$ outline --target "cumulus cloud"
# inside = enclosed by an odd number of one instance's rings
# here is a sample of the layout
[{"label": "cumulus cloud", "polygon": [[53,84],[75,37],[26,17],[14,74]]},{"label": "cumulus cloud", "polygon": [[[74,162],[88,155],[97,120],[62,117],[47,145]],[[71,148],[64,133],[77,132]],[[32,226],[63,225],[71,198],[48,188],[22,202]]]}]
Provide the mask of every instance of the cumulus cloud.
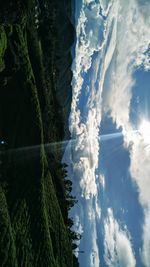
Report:
[{"label": "cumulus cloud", "polygon": [[139,199],[144,211],[145,219],[143,230],[143,246],[141,254],[142,260],[146,267],[150,266],[150,258],[149,254],[150,248],[150,227],[148,223],[150,215],[150,206],[149,202],[150,196],[150,183],[149,179],[150,173],[149,161],[150,155],[150,151],[149,146],[145,144],[144,140],[138,135],[133,132],[134,128],[130,121],[130,105],[132,97],[132,90],[134,83],[133,74],[135,70],[140,66],[148,72],[150,68],[150,61],[149,48],[150,42],[149,38],[150,34],[150,19],[149,15],[150,9],[150,1],[133,0],[131,1],[120,1],[120,9],[119,13],[120,15],[117,23],[117,37],[116,41],[115,52],[112,58],[112,62],[110,72],[110,80],[106,103],[112,117],[118,127],[122,126],[125,144],[130,147],[130,172],[133,179],[137,186],[139,194]]},{"label": "cumulus cloud", "polygon": [[[75,224],[76,230],[80,230],[82,228],[84,231],[83,237],[80,244],[80,249],[84,245],[88,253],[85,256],[81,266],[99,266],[99,258],[97,241],[96,220],[101,218],[101,210],[97,191],[98,185],[101,181],[97,178],[96,173],[99,157],[99,128],[101,120],[102,106],[102,96],[105,78],[116,50],[116,45],[117,41],[119,12],[120,0],[110,1],[103,0],[101,2],[89,0],[83,0],[80,11],[77,11],[78,16],[76,16],[76,34],[77,40],[75,50],[75,59],[72,67],[73,75],[72,86],[73,92],[71,112],[69,122],[69,127],[72,139],[74,140],[73,145],[69,141],[64,157],[64,161],[68,163],[68,175],[74,183],[73,192],[77,197],[80,203],[80,207],[78,206],[74,207],[71,212],[75,219]],[[80,96],[86,91],[83,105],[80,101]],[[87,81],[85,81],[85,77],[87,77]]]},{"label": "cumulus cloud", "polygon": [[146,69],[148,69],[149,64],[146,51],[147,51],[149,43],[150,30],[149,23],[149,18],[146,19],[141,12],[142,7],[138,5],[137,1],[133,0],[131,1],[120,1],[119,17],[117,24],[117,37],[114,57],[112,58],[112,62],[110,78],[110,89],[108,93],[107,102],[108,108],[111,112],[112,117],[118,126],[122,125],[128,129],[130,128],[129,115],[130,104],[132,96],[132,88],[134,84],[133,73],[136,68],[141,65]]},{"label": "cumulus cloud", "polygon": [[[69,215],[74,217],[74,230],[82,234],[82,238],[79,243],[78,241],[79,249],[80,251],[84,251],[84,256],[83,258],[83,254],[77,253],[76,254],[79,258],[81,266],[98,267],[100,266],[100,263],[99,250],[97,242],[98,236],[97,237],[96,219],[99,215],[100,214],[97,215],[95,211],[95,207],[96,203],[94,203],[93,199],[84,200],[79,199],[80,205],[76,205],[71,211]],[[99,210],[99,206],[97,202],[97,207]]]},{"label": "cumulus cloud", "polygon": [[[82,228],[84,232],[80,244],[80,249],[85,251],[84,258],[79,255],[81,266],[98,267],[100,263],[97,240],[97,233],[96,220],[100,218],[101,214],[100,201],[98,198],[97,184],[99,181],[95,174],[98,166],[99,156],[99,127],[101,119],[101,97],[104,78],[104,70],[101,79],[100,78],[102,68],[106,70],[110,60],[105,61],[105,68],[103,65],[101,52],[106,54],[106,45],[110,29],[106,24],[103,15],[107,15],[110,11],[111,7],[105,3],[105,11],[99,2],[91,0],[83,0],[79,10],[76,11],[76,37],[75,58],[72,67],[73,74],[72,85],[72,89],[73,93],[71,111],[69,121],[69,126],[71,137],[74,141],[72,146],[72,141],[69,142],[64,155],[63,161],[68,162],[68,176],[73,180],[73,193],[77,198],[79,202],[71,211],[70,216],[73,216],[75,220],[75,230],[78,231]],[[84,94],[84,106],[80,100],[81,94]],[[107,58],[111,58],[110,53],[112,53],[110,48]],[[111,27],[111,18],[109,23]]]},{"label": "cumulus cloud", "polygon": [[[76,195],[79,202],[71,211],[70,216],[73,216],[75,220],[75,230],[78,232],[82,228],[84,232],[79,246],[80,250],[85,249],[84,258],[79,256],[81,266],[95,267],[99,267],[100,261],[99,256],[97,229],[96,223],[101,217],[100,199],[98,197],[97,184],[99,184],[99,180],[96,175],[96,171],[98,166],[99,154],[99,128],[101,120],[101,101],[103,85],[106,71],[110,63],[114,48],[115,41],[109,42],[109,35],[116,30],[116,26],[112,29],[112,22],[117,13],[116,4],[112,5],[110,0],[108,7],[105,2],[105,11],[99,2],[94,3],[94,1],[83,1],[79,15],[77,22],[77,41],[75,51],[75,59],[72,67],[73,73],[73,77],[72,84],[73,92],[71,112],[69,122],[71,137],[74,141],[72,146],[72,141],[69,142],[64,155],[63,161],[68,163],[68,176],[73,180],[73,194]],[[80,101],[79,101],[81,94],[86,90],[86,97],[84,100],[84,110],[79,106]],[[84,77],[89,70],[90,74],[90,78],[85,86],[85,81]],[[104,16],[111,14],[106,24],[101,14],[101,10]],[[103,63],[104,54],[106,58]],[[93,58],[96,52],[96,56]]]},{"label": "cumulus cloud", "polygon": [[130,150],[130,159],[131,157],[130,172],[131,174],[133,179],[137,185],[138,186],[139,196],[140,203],[142,204],[144,210],[145,220],[143,228],[143,247],[141,256],[144,263],[147,267],[150,265],[150,253],[149,255],[150,247],[150,227],[149,223],[150,217],[150,178],[149,180],[150,174],[150,166],[149,162],[150,156],[150,147],[149,145],[145,143],[144,139],[141,138],[141,136],[136,136],[136,141],[133,142],[132,147]]},{"label": "cumulus cloud", "polygon": [[[92,1],[83,1],[76,27],[77,40],[75,52],[75,59],[72,67],[73,73],[72,87],[73,91],[72,104],[69,122],[69,127],[72,139],[76,140],[74,146],[71,151],[72,157],[72,168],[74,177],[79,180],[79,184],[83,197],[88,198],[92,196],[96,196],[97,192],[96,176],[95,173],[98,166],[99,154],[99,128],[101,120],[102,100],[103,85],[104,83],[106,73],[111,61],[115,48],[117,25],[115,18],[118,16],[118,1],[109,1],[106,6],[107,1],[103,1],[103,6],[98,2]],[[79,102],[80,96],[85,93],[84,102],[84,107],[82,107],[83,104]],[[85,82],[84,76],[89,72],[90,78]],[[107,21],[103,18],[104,12],[107,17]]]},{"label": "cumulus cloud", "polygon": [[108,215],[104,223],[104,233],[105,237],[104,244],[105,253],[104,256],[107,266],[114,267],[132,267],[136,266],[136,262],[130,238],[130,236],[125,227],[122,230],[119,224],[115,219],[113,215],[112,209],[108,208]]},{"label": "cumulus cloud", "polygon": [[[134,137],[133,128],[129,120],[130,110],[130,104],[132,96],[132,89],[134,82],[133,77],[133,73],[136,67],[143,66],[145,70],[149,70],[149,63],[148,48],[150,32],[149,15],[149,1],[135,0],[114,0],[110,1],[106,0],[99,1],[87,0],[82,0],[81,6],[78,6],[79,10],[76,11],[76,37],[75,58],[72,67],[73,74],[72,87],[73,91],[71,113],[70,112],[69,126],[71,137],[75,142],[69,142],[64,157],[64,161],[68,163],[68,174],[74,183],[73,192],[78,198],[80,203],[80,207],[73,208],[72,212],[76,221],[76,225],[78,229],[83,229],[85,233],[81,242],[81,246],[84,244],[88,252],[81,266],[99,266],[99,259],[97,242],[96,219],[100,213],[100,204],[98,198],[97,186],[100,182],[96,175],[99,157],[99,129],[102,113],[102,96],[106,79],[109,78],[106,105],[118,127],[122,126],[124,133],[132,132],[125,137],[126,145],[135,141]],[[111,254],[111,262],[116,259],[125,262],[122,251],[124,246],[126,252],[129,257],[129,265],[119,265],[122,266],[135,266],[135,261],[129,236],[125,230],[122,230],[110,210],[106,224],[105,233],[107,237],[105,250],[106,258],[109,259],[108,254]],[[147,233],[148,229],[147,217],[145,217],[145,227],[143,231],[143,238],[144,242],[142,256],[145,262],[150,261],[147,254],[149,241]],[[131,151],[131,172],[134,177],[138,177],[139,170],[136,169],[135,162],[138,157],[137,146],[132,144]],[[139,183],[140,178],[134,178],[138,184],[141,203],[145,206],[147,199],[143,200],[144,190],[142,186],[142,182]],[[112,228],[112,239],[108,242],[108,234]],[[84,93],[84,103],[79,100]],[[144,214],[148,214],[146,208]],[[106,76],[109,71],[109,77]],[[147,178],[144,179],[148,183]],[[92,251],[96,251],[95,255]],[[93,201],[95,204],[93,208]]]}]

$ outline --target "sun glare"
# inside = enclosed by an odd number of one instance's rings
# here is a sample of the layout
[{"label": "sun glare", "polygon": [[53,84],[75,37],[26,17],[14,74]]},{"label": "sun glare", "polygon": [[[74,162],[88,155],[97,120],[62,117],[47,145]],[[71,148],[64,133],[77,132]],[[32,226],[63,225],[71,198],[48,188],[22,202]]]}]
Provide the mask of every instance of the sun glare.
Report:
[{"label": "sun glare", "polygon": [[139,132],[145,143],[150,144],[150,122],[146,120],[143,120],[139,128]]}]

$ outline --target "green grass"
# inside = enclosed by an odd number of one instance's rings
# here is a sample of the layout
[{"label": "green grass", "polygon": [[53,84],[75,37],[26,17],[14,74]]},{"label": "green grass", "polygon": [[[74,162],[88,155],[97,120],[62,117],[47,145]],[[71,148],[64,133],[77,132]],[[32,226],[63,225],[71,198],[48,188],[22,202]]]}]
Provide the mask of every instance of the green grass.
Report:
[{"label": "green grass", "polygon": [[1,186],[0,187],[0,266],[4,266],[17,267],[16,253],[16,249],[14,240],[13,231],[11,224],[11,221],[8,210],[7,201],[5,195]]},{"label": "green grass", "polygon": [[[6,150],[4,154],[0,154],[1,159],[3,163],[0,179],[0,267],[69,267],[78,266],[78,262],[74,259],[72,251],[72,241],[69,235],[67,220],[67,203],[65,197],[64,173],[60,162],[61,158],[61,152],[53,150],[45,151],[44,143],[61,141],[63,137],[63,122],[61,114],[61,109],[56,97],[56,81],[49,72],[56,69],[55,60],[56,49],[54,39],[50,41],[51,46],[45,51],[46,47],[49,43],[43,41],[36,30],[33,23],[33,11],[34,1],[30,0],[26,5],[31,7],[24,16],[20,23],[11,23],[4,27],[0,25],[0,81],[1,85],[0,96],[0,138],[4,138],[8,144],[8,148],[14,150],[13,154]],[[18,147],[33,147],[33,150],[25,151],[19,153],[15,152]],[[34,149],[38,144],[38,148]]]},{"label": "green grass", "polygon": [[3,71],[4,67],[5,69],[4,58],[5,51],[7,47],[7,40],[5,32],[3,27],[1,25],[0,28],[0,72]]}]

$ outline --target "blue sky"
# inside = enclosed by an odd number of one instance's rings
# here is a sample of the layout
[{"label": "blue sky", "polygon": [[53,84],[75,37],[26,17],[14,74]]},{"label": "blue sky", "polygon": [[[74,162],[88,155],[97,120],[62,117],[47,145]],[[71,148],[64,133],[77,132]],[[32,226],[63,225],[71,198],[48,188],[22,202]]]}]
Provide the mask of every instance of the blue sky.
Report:
[{"label": "blue sky", "polygon": [[70,216],[74,218],[75,230],[83,234],[79,246],[79,250],[84,250],[84,254],[79,254],[80,267],[150,267],[150,228],[149,224],[150,216],[150,166],[149,162],[150,156],[150,111],[149,107],[150,93],[150,57],[149,53],[150,41],[150,2],[145,0],[81,0],[75,2],[75,17],[76,39],[74,50],[72,89],[73,91],[71,111],[69,121],[69,128],[73,142],[69,142],[62,160],[68,163],[68,176],[73,180],[73,193],[78,199],[78,204],[70,211]]},{"label": "blue sky", "polygon": [[[107,215],[107,211],[108,207],[111,207],[114,213],[115,218],[119,221],[122,226],[127,225],[129,231],[132,237],[132,243],[134,246],[134,250],[138,259],[138,264],[135,266],[142,266],[139,255],[139,249],[142,245],[141,235],[142,231],[143,215],[142,209],[139,203],[138,199],[138,195],[136,187],[132,182],[129,171],[130,159],[128,150],[124,148],[123,143],[123,137],[121,137],[111,140],[111,139],[106,142],[101,142],[101,157],[100,159],[101,165],[100,169],[104,170],[105,174],[105,194],[103,194],[101,200],[100,199],[102,210],[102,217]],[[111,119],[106,116],[101,125],[103,131],[104,128],[104,133],[116,132],[117,130]],[[101,261],[101,266],[105,266],[105,262]],[[100,252],[103,245],[101,242],[100,246]]]}]

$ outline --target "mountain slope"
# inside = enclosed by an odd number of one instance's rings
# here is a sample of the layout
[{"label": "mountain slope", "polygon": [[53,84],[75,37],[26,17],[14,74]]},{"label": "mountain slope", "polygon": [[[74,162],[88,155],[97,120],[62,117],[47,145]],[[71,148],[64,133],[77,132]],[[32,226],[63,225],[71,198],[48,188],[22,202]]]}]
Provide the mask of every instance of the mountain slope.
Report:
[{"label": "mountain slope", "polygon": [[[63,10],[58,1],[31,1],[6,1],[0,4],[0,98],[0,138],[2,142],[0,150],[0,166],[1,170],[0,177],[0,266],[11,267],[59,267],[78,266],[78,262],[72,254],[72,241],[69,234],[67,220],[68,208],[66,203],[63,170],[60,163],[61,157],[61,150],[46,144],[61,141],[64,137],[64,126],[69,113],[71,98],[71,72],[70,68],[71,62],[70,48],[72,44],[74,33],[69,18],[71,10],[70,1],[64,1]],[[70,37],[63,42],[64,50],[60,47],[62,34],[70,31]],[[64,14],[63,23],[61,29],[61,21],[58,20],[60,12]],[[64,86],[62,80],[62,75],[64,80]]]}]

